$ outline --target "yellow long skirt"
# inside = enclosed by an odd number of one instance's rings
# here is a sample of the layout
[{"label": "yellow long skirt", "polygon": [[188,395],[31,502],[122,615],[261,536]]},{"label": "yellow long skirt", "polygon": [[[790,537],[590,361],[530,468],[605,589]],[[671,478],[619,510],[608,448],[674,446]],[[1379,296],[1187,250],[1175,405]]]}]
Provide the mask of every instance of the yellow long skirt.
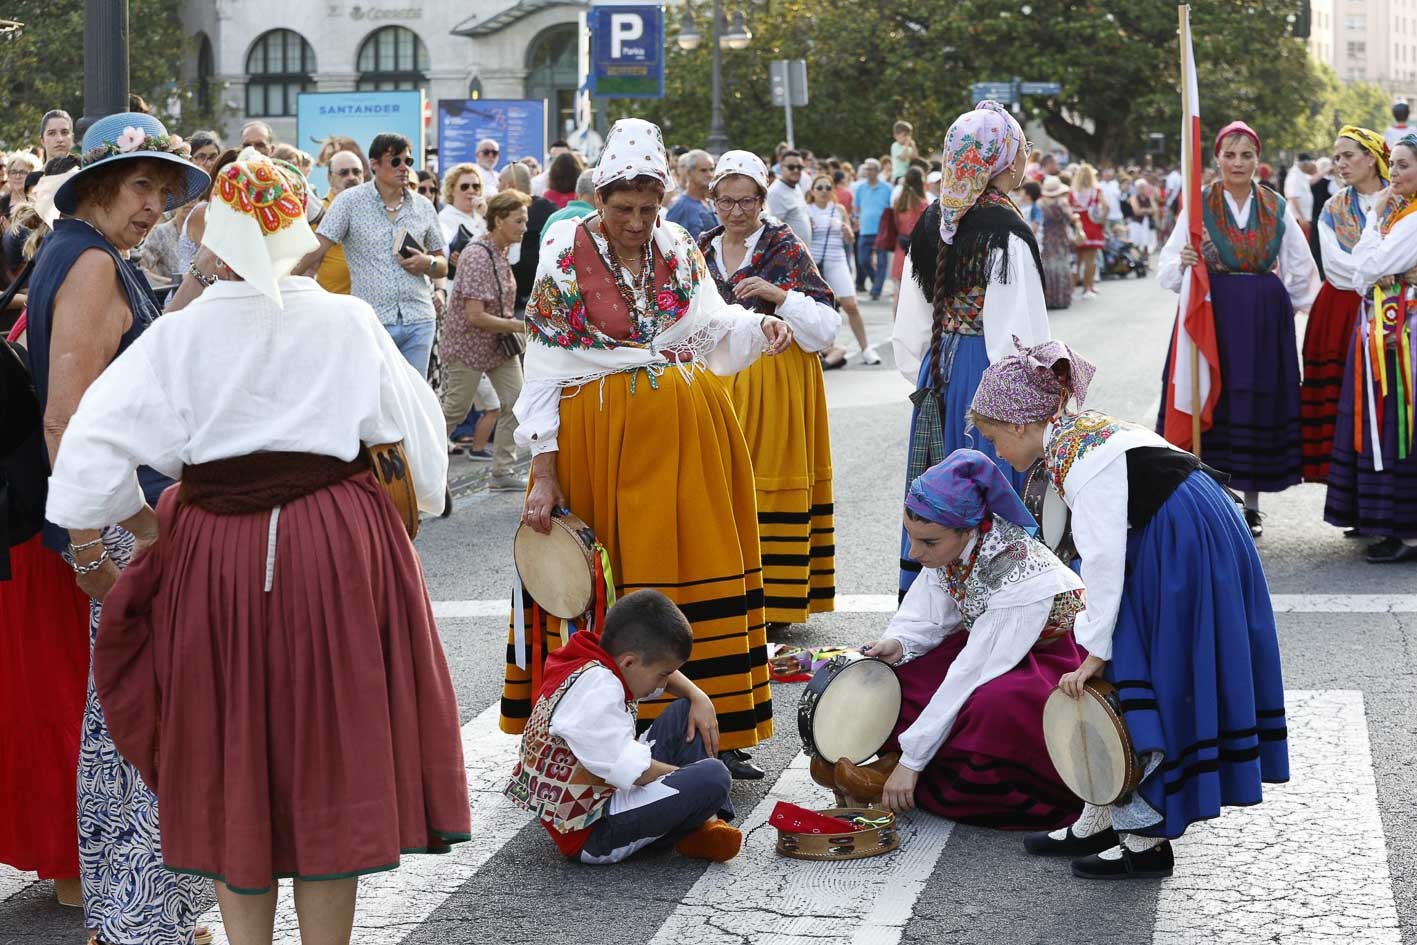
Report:
[{"label": "yellow long skirt", "polygon": [[[560,402],[557,473],[570,510],[588,523],[609,553],[618,594],[653,587],[677,603],[692,625],[695,643],[683,672],[713,699],[720,726],[721,749],[747,748],[772,735],[773,727],[762,582],[751,462],[725,389],[704,371],[689,379],[677,368],[669,368],[652,385],[647,372],[620,373],[590,384]],[[530,673],[516,667],[510,632],[500,723],[503,732],[521,733],[532,706]],[[640,723],[652,722],[673,699],[641,702]],[[543,653],[560,646],[559,626],[543,628]]]},{"label": "yellow long skirt", "polygon": [[833,473],[825,386],[819,357],[793,345],[776,357],[764,357],[729,379],[730,394],[753,462],[762,554],[766,617],[768,623],[802,623],[812,614],[834,611],[835,586]]}]

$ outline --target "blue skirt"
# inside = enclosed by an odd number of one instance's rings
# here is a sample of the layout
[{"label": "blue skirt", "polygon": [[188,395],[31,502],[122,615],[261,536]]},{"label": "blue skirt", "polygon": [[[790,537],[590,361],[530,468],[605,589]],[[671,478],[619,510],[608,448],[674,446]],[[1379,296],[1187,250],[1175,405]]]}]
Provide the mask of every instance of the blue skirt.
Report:
[{"label": "blue skirt", "polygon": [[1181,484],[1146,526],[1129,532],[1124,590],[1106,677],[1117,686],[1134,749],[1140,753],[1161,752],[1164,757],[1139,788],[1140,798],[1153,810],[1150,825],[1117,824],[1118,828],[1150,836],[1176,838],[1193,822],[1219,816],[1221,807],[1253,805],[1262,801],[1262,784],[1288,781],[1289,771],[1283,685],[1275,622],[1266,581],[1250,532],[1230,496],[1199,469]]},{"label": "blue skirt", "polygon": [[[979,450],[991,458],[1018,491],[1023,488],[1026,474],[1016,472],[1007,462],[997,456],[991,443],[977,430],[966,431],[967,415],[984,372],[990,364],[984,337],[980,335],[946,335],[943,349],[952,343],[954,350],[943,395],[944,415],[942,419],[944,451],[935,461],[942,460],[956,449],[969,448]],[[900,562],[899,598],[903,599],[921,569],[919,564],[909,558],[909,538],[902,527]],[[910,447],[912,451],[924,446],[916,440],[922,437],[920,419],[922,410],[933,409],[934,402],[933,398],[915,406],[911,416]],[[929,352],[924,359],[917,378],[917,391],[926,387],[933,372],[934,352]],[[905,491],[911,484],[907,478]]]}]

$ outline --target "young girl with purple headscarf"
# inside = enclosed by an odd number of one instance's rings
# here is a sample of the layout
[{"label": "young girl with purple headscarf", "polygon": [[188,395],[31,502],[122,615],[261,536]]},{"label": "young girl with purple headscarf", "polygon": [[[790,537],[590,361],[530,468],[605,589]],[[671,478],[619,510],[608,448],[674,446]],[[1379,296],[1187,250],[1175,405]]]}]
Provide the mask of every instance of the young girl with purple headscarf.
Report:
[{"label": "young girl with purple headscarf", "polygon": [[863,800],[880,796],[885,807],[899,812],[917,806],[959,822],[1016,830],[1056,827],[1072,822],[1080,805],[1060,779],[1045,749],[1041,710],[1058,677],[1076,670],[1083,656],[1072,637],[1073,618],[1085,607],[1081,580],[1034,537],[1036,523],[992,459],[979,451],[961,448],[914,480],[905,503],[905,526],[911,542],[910,554],[923,568],[881,639],[868,645],[863,652],[897,665],[904,698],[894,735],[875,766],[861,769],[843,758],[833,770],[814,762],[813,777],[821,783]]},{"label": "young girl with purple headscarf", "polygon": [[[954,121],[945,138],[939,198],[917,222],[901,281],[893,341],[898,368],[915,386],[906,485],[960,447],[972,447],[986,453],[1019,488],[1024,477],[1013,475],[988,444],[968,433],[966,413],[981,374],[991,362],[1011,352],[1010,340],[1015,334],[1034,344],[1048,339],[1049,334],[1038,247],[1031,229],[1007,194],[1019,186],[1030,150],[1018,122],[998,103],[984,100]],[[900,592],[903,598],[921,569],[908,557],[909,537],[902,534]]]},{"label": "young girl with purple headscarf", "polygon": [[1089,678],[1101,674],[1116,687],[1133,748],[1143,760],[1144,777],[1138,789],[1107,808],[1088,805],[1070,828],[1032,835],[1025,844],[1031,854],[1073,856],[1073,875],[1106,880],[1170,876],[1174,862],[1170,842],[1195,821],[1219,816],[1222,806],[1259,804],[1263,784],[1289,780],[1284,698],[1276,629],[1268,589],[1252,537],[1235,497],[1216,481],[1219,474],[1149,430],[1093,411],[1070,412],[1069,403],[1083,406],[1095,368],[1061,342],[1020,349],[984,372],[970,416],[1003,457],[1020,470],[1042,459],[1053,486],[1071,510],[1071,527],[1088,593],[1087,609],[1074,622],[1077,643],[1089,653],[1079,669],[1060,677],[1059,688],[1076,698]]}]

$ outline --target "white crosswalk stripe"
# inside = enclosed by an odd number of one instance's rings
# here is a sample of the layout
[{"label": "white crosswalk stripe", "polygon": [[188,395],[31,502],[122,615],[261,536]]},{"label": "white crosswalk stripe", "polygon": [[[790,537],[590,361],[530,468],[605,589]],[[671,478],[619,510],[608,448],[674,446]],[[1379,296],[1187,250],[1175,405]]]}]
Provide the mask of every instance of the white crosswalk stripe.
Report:
[{"label": "white crosswalk stripe", "polygon": [[[1217,821],[1197,824],[1176,844],[1177,874],[1161,884],[1151,945],[1248,945],[1259,940],[1308,945],[1341,941],[1358,945],[1397,945],[1401,941],[1374,778],[1362,692],[1346,690],[1287,692],[1292,778],[1289,784],[1267,786],[1264,803],[1254,808],[1227,809]],[[745,838],[743,853],[730,863],[707,867],[650,939],[650,945],[822,945],[893,945],[900,942],[920,896],[942,857],[948,857],[952,823],[919,812],[901,819],[902,847],[892,855],[843,863],[785,860],[775,853],[776,832],[766,823],[777,800],[820,808],[829,801],[823,789],[810,782],[806,757],[798,754],[759,803],[739,815]],[[396,945],[410,935],[531,822],[500,793],[519,741],[498,731],[495,703],[462,727],[473,817],[473,840],[446,856],[409,856],[398,870],[365,877],[360,884],[355,940],[364,945]],[[300,941],[288,886],[277,917],[276,942],[289,945]],[[37,882],[33,875],[0,869],[0,901],[17,896]],[[216,910],[202,917],[225,942]],[[1000,835],[1000,843],[1015,843],[1014,835]],[[557,857],[547,842],[548,864]]]}]

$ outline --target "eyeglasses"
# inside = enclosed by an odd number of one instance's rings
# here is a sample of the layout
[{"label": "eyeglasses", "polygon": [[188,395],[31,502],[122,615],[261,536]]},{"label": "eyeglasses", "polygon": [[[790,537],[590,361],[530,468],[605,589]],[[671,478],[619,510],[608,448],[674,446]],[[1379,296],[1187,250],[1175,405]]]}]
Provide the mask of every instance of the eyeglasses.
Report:
[{"label": "eyeglasses", "polygon": [[479,155],[488,156],[498,156],[500,153],[499,149],[480,149],[478,152]]},{"label": "eyeglasses", "polygon": [[806,165],[803,164],[782,164],[782,170],[787,171],[802,171]]},{"label": "eyeglasses", "polygon": [[390,167],[397,168],[406,166],[411,168],[413,165],[413,158],[409,155],[388,158],[388,163]]},{"label": "eyeglasses", "polygon": [[336,176],[341,177],[347,177],[362,176],[362,169],[358,167],[351,167],[336,172]]},{"label": "eyeglasses", "polygon": [[482,188],[480,183],[467,181],[469,182],[460,182],[457,188],[458,192],[465,192],[469,191],[480,192]]},{"label": "eyeglasses", "polygon": [[12,177],[26,177],[29,172],[23,169],[16,170],[11,170],[7,172],[7,176]]},{"label": "eyeglasses", "polygon": [[830,192],[831,187],[822,185],[818,185],[813,187],[812,189],[817,192]]},{"label": "eyeglasses", "polygon": [[717,198],[714,202],[717,209],[720,213],[725,215],[731,212],[735,207],[746,213],[751,211],[761,202],[761,197],[755,195],[738,199],[726,198]]},{"label": "eyeglasses", "polygon": [[437,189],[435,185],[428,184],[430,185],[421,185],[417,188],[420,194],[431,195],[435,194]]}]

